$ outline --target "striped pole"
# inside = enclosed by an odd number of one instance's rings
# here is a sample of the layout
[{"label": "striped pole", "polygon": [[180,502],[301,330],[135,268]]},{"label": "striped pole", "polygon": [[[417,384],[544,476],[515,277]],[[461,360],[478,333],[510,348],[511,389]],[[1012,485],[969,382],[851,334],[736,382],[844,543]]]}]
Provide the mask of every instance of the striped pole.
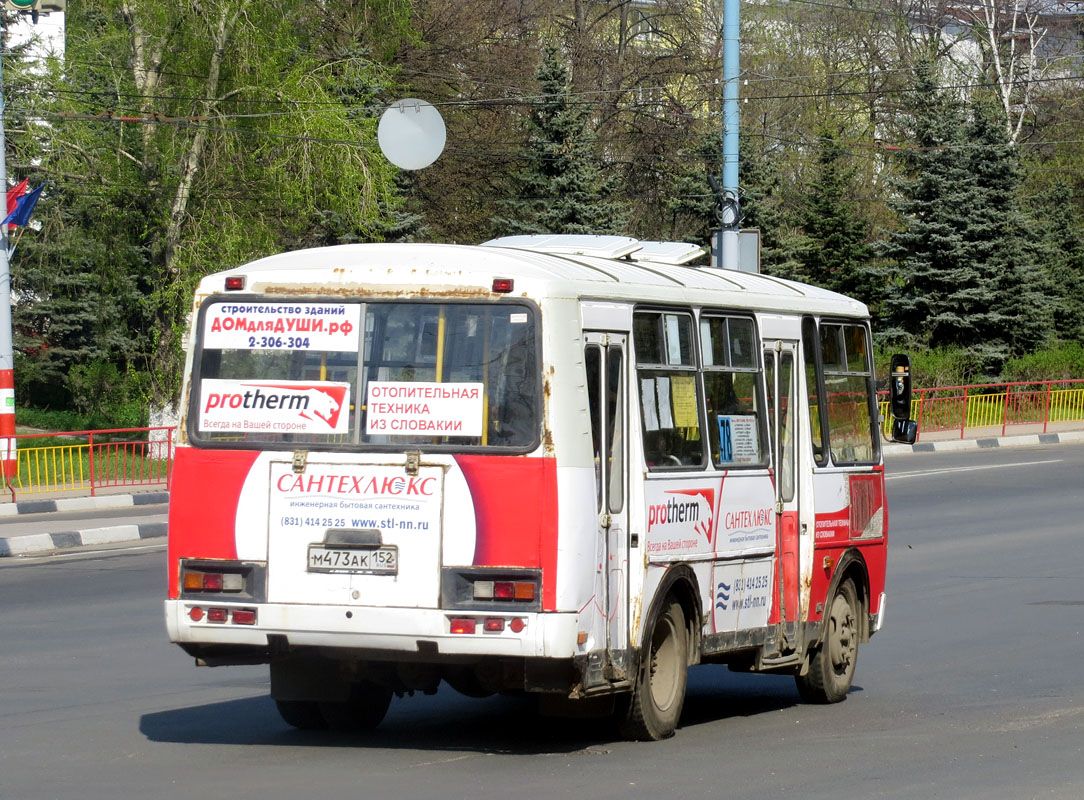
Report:
[{"label": "striped pole", "polygon": [[0,373],[0,459],[2,459],[3,485],[9,485],[16,475],[17,465],[17,457],[15,431],[15,398],[13,369],[2,369]]},{"label": "striped pole", "polygon": [[[8,258],[8,225],[0,225],[0,458],[2,462],[3,484],[9,487],[16,474],[17,462],[15,432],[15,399],[14,392],[12,323],[10,289],[10,276]],[[0,58],[0,189],[5,197],[7,188],[3,85],[2,76],[2,58]],[[3,29],[0,23],[0,42],[3,41]],[[5,203],[3,207],[5,217],[7,213]]]}]

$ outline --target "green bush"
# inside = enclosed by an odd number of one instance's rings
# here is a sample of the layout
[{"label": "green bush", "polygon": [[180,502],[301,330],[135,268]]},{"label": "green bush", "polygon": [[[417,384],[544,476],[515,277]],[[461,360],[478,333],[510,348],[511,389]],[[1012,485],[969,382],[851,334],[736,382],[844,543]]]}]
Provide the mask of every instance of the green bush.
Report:
[{"label": "green bush", "polygon": [[27,427],[52,432],[58,432],[94,429],[90,417],[70,410],[48,409],[20,406],[18,395],[16,401],[16,425],[22,427]]},{"label": "green bush", "polygon": [[144,427],[147,423],[147,396],[145,376],[130,369],[123,373],[111,362],[93,361],[84,365],[73,366],[69,372],[67,384],[71,394],[73,406],[98,428],[111,428]]},{"label": "green bush", "polygon": [[148,417],[148,407],[145,376],[132,370],[123,373],[112,363],[96,361],[85,365],[73,366],[65,383],[71,399],[69,408],[40,408],[21,404],[22,396],[16,393],[16,425],[54,432],[146,427]]},{"label": "green bush", "polygon": [[1053,380],[1084,379],[1084,345],[1071,341],[1027,355],[1007,360],[1000,375],[992,377],[983,375],[981,355],[960,348],[910,351],[880,348],[875,353],[878,376],[888,376],[891,355],[895,352],[905,352],[911,359],[913,387],[918,388],[931,388],[989,383],[1034,382]]},{"label": "green bush", "polygon": [[912,384],[915,388],[929,388],[966,385],[971,383],[986,382],[982,377],[980,359],[974,354],[959,348],[941,348],[933,350],[920,350],[908,351],[897,348],[879,348],[874,355],[878,376],[888,376],[891,357],[894,353],[901,352],[909,356],[911,364]]},{"label": "green bush", "polygon": [[1010,359],[1006,362],[1001,379],[1006,382],[1033,382],[1055,380],[1080,379],[1084,377],[1084,347],[1078,342],[1062,343],[1055,347],[1020,357]]}]

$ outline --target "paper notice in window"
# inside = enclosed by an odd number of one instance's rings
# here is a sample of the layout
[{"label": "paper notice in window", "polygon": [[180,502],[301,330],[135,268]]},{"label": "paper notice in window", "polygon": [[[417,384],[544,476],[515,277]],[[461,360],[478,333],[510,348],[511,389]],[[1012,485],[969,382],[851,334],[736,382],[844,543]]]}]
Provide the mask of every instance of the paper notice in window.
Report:
[{"label": "paper notice in window", "polygon": [[671,404],[670,378],[660,376],[656,380],[659,416],[659,424],[662,429],[669,429],[675,427],[673,419]]},{"label": "paper notice in window", "polygon": [[655,381],[651,378],[641,379],[641,404],[643,411],[645,431],[657,431],[659,427],[655,389]]},{"label": "paper notice in window", "polygon": [[674,427],[683,428],[698,428],[698,420],[695,385],[695,378],[690,375],[680,375],[671,377],[673,408]]}]

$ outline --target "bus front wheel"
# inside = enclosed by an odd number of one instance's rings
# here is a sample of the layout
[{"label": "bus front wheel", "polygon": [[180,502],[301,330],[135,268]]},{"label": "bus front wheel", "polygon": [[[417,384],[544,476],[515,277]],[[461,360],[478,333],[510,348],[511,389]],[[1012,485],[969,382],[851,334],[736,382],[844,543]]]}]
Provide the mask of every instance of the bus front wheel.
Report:
[{"label": "bus front wheel", "polygon": [[855,671],[858,651],[859,626],[857,594],[853,582],[848,578],[839,585],[829,607],[825,628],[824,639],[810,657],[809,669],[805,675],[796,676],[797,688],[802,699],[807,702],[824,704],[840,702],[845,699],[850,689]]},{"label": "bus front wheel", "polygon": [[653,623],[641,654],[636,680],[632,694],[627,700],[620,724],[621,734],[627,738],[646,741],[664,739],[673,735],[680,717],[686,690],[688,661],[687,631],[684,614],[679,603],[671,601]]}]

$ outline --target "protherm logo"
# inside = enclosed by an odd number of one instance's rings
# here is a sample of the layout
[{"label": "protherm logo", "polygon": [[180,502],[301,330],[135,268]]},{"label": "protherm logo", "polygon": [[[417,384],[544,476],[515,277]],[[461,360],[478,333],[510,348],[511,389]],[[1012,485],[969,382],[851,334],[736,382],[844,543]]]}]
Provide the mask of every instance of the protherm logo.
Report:
[{"label": "protherm logo", "polygon": [[232,431],[321,433],[346,432],[347,417],[340,412],[348,406],[349,383],[289,381],[266,383],[220,380],[205,380],[201,382],[200,419],[199,430],[227,430]]},{"label": "protherm logo", "polygon": [[666,531],[676,533],[683,532],[694,533],[705,538],[710,545],[712,540],[715,491],[711,489],[666,490],[664,502],[649,504],[647,511],[647,533]]}]

